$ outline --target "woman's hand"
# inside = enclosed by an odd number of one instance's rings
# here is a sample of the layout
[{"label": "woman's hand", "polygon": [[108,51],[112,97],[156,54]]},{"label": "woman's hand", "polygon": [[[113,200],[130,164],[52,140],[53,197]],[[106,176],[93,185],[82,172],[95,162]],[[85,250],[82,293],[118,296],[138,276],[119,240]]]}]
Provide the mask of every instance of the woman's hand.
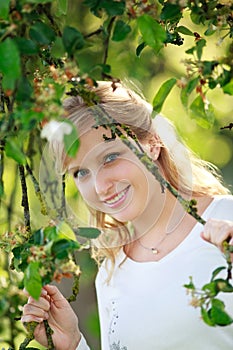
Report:
[{"label": "woman's hand", "polygon": [[22,323],[34,321],[38,322],[38,325],[35,330],[34,335],[35,339],[42,345],[46,347],[47,345],[47,338],[43,321],[48,320],[49,325],[53,331],[52,339],[56,350],[75,350],[79,343],[81,336],[78,325],[78,320],[73,310],[68,302],[56,287],[51,285],[47,285],[43,287],[39,300],[34,300],[30,295],[27,304],[24,305],[23,312],[23,316],[21,319]]},{"label": "woman's hand", "polygon": [[[225,220],[209,219],[204,226],[204,229],[202,233],[201,232],[201,237],[205,240],[216,245],[222,252],[223,250],[223,242],[226,241],[231,245],[233,245],[233,222],[231,221]],[[232,255],[232,262],[233,260],[233,253]]]}]

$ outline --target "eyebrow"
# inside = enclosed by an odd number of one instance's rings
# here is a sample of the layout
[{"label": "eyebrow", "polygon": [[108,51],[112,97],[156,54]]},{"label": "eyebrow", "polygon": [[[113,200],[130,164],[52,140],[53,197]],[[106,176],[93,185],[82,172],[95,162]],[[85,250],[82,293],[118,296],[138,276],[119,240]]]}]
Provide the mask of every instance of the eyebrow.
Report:
[{"label": "eyebrow", "polygon": [[[103,141],[106,142],[106,145],[109,144],[109,147],[106,148],[99,153],[96,157],[96,159],[97,159],[101,158],[103,153],[107,151],[109,148],[109,152],[113,147],[114,149],[114,144],[110,142],[114,141],[118,141],[116,139],[112,138],[108,139]],[[77,164],[78,165],[71,166],[73,167],[68,167],[67,170],[68,172],[73,170],[77,170],[77,171],[82,168]],[[120,145],[123,143],[119,143]]]}]

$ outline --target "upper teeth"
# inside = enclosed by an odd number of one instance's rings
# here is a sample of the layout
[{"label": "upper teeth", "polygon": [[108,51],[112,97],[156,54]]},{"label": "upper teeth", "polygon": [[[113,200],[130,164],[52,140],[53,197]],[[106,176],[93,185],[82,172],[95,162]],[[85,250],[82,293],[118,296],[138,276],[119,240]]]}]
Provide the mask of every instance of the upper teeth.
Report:
[{"label": "upper teeth", "polygon": [[121,192],[118,194],[113,198],[109,200],[104,201],[108,204],[113,204],[121,199],[125,194],[127,190],[127,188],[125,189]]}]

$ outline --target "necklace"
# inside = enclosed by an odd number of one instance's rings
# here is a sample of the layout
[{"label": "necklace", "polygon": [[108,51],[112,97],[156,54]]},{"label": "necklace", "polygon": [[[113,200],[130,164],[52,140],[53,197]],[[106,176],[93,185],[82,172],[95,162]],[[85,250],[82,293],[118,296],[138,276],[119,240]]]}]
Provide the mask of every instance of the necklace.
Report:
[{"label": "necklace", "polygon": [[158,248],[165,239],[167,237],[167,233],[161,240],[158,244],[157,247],[147,247],[142,244],[139,238],[138,241],[137,239],[138,244],[143,248],[146,250],[153,252],[151,253],[155,255],[156,255],[160,253],[160,250]]}]

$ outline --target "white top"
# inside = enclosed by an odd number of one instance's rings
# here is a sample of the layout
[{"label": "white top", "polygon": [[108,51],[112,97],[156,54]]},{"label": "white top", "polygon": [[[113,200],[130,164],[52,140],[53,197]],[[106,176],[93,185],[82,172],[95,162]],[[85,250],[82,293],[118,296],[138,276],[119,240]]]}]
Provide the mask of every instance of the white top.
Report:
[{"label": "white top", "polygon": [[[218,248],[200,238],[203,225],[197,223],[188,236],[173,251],[157,262],[136,262],[126,256],[122,249],[117,258],[113,276],[109,284],[106,283],[107,272],[104,265],[100,268],[96,280],[96,285],[101,331],[101,350],[188,350],[208,350],[233,350],[233,325],[222,327],[211,327],[205,324],[200,318],[200,310],[189,305],[190,299],[183,285],[189,282],[189,276],[193,277],[194,284],[199,287],[210,281],[211,275],[214,269],[220,266],[226,265],[225,260]],[[205,219],[214,218],[233,220],[233,196],[217,196],[201,216]],[[218,297],[225,302],[227,311],[233,316],[233,293],[223,293]],[[82,343],[77,346],[77,350],[87,350],[88,346]]]}]

